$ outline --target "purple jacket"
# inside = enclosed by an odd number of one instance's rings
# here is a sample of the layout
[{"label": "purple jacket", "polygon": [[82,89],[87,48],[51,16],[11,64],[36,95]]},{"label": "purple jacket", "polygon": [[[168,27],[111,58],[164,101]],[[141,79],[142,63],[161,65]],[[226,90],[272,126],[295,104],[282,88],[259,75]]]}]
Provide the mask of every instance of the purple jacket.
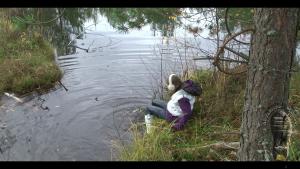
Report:
[{"label": "purple jacket", "polygon": [[184,126],[190,118],[192,114],[191,106],[189,101],[190,100],[184,97],[178,101],[181,109],[184,113],[184,115],[180,117],[176,116],[173,116],[167,109],[166,112],[166,120],[170,122],[174,121],[175,119],[175,123],[172,127],[172,129],[176,131],[179,130],[183,129]]},{"label": "purple jacket", "polygon": [[[191,105],[189,99],[185,97],[179,99],[178,102],[180,108],[184,114],[182,116],[178,117],[179,116],[173,116],[167,109],[166,112],[166,120],[170,122],[171,122],[175,120],[174,126],[173,124],[172,129],[176,131],[179,130],[183,129],[187,122],[191,117],[192,113]],[[182,86],[182,89],[188,93],[194,96],[197,96],[202,94],[202,88],[198,85],[193,82],[194,81],[188,80],[184,82]]]}]

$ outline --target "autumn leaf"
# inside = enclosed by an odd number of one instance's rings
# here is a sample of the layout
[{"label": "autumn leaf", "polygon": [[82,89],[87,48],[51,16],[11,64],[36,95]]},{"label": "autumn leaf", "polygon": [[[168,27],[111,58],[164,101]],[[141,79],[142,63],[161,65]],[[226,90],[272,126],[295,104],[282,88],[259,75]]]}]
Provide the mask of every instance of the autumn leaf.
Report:
[{"label": "autumn leaf", "polygon": [[279,153],[276,157],[276,160],[281,161],[285,161],[286,160],[285,156],[284,156],[280,154]]},{"label": "autumn leaf", "polygon": [[169,19],[176,20],[177,16],[169,16]]}]

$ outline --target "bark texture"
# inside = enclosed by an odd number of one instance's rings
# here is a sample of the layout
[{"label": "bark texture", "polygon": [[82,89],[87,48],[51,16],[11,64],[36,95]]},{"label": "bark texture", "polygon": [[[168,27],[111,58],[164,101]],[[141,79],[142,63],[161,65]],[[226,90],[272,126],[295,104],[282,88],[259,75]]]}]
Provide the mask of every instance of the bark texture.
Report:
[{"label": "bark texture", "polygon": [[[287,113],[288,96],[289,92],[290,70],[295,53],[296,45],[296,38],[298,14],[298,9],[288,8],[260,8],[254,10],[254,21],[255,31],[253,35],[248,69],[246,89],[245,102],[242,117],[240,148],[238,152],[238,159],[241,161],[271,161],[275,159],[276,155],[275,146],[280,146],[277,144],[283,144],[286,139],[286,134],[282,131],[284,118]],[[275,121],[271,119],[280,119]]]}]

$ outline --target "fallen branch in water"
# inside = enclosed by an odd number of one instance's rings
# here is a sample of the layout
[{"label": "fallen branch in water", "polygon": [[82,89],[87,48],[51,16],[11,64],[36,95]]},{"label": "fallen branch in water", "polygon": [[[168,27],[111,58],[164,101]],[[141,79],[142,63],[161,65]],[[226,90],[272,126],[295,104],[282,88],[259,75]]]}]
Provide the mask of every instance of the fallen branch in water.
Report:
[{"label": "fallen branch in water", "polygon": [[21,103],[24,103],[22,102],[24,101],[19,98],[15,96],[13,95],[15,94],[11,94],[4,92],[5,95],[12,98],[17,101]]},{"label": "fallen branch in water", "polygon": [[69,90],[64,86],[60,80],[58,80],[58,81],[63,88],[67,91]]},{"label": "fallen branch in water", "polygon": [[78,46],[74,45],[67,45],[73,47],[86,51],[88,54],[88,49],[82,48]]}]

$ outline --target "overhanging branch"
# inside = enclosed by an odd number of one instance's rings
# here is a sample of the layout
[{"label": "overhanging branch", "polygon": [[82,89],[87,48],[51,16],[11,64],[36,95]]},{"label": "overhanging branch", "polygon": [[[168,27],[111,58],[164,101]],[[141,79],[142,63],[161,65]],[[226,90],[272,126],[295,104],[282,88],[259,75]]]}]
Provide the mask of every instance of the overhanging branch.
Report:
[{"label": "overhanging branch", "polygon": [[226,46],[224,46],[225,49],[235,54],[248,61],[249,60],[249,56],[246,55],[246,54],[239,52],[235,51],[232,49]]},{"label": "overhanging branch", "polygon": [[[228,58],[219,58],[220,61],[225,61],[230,62],[241,63],[246,64],[249,62],[245,61],[241,61]],[[192,60],[214,60],[215,58],[216,57],[211,57],[210,56],[206,57],[195,58]]]},{"label": "overhanging branch", "polygon": [[[229,28],[228,23],[228,14],[229,8],[226,8],[225,11],[225,26],[227,31],[229,35],[233,35],[232,34]],[[241,42],[243,41],[237,40],[234,36],[233,39],[234,40],[237,42],[247,45],[251,44],[247,42]]]},{"label": "overhanging branch", "polygon": [[220,54],[224,52],[224,48],[225,48],[228,42],[237,36],[238,36],[246,32],[250,32],[249,31],[253,32],[255,30],[251,29],[245,29],[247,30],[243,30],[237,33],[233,34],[226,39],[223,43],[222,45],[217,52],[215,56],[215,61],[214,59],[213,65],[215,65],[215,67],[218,63],[218,61]]}]

